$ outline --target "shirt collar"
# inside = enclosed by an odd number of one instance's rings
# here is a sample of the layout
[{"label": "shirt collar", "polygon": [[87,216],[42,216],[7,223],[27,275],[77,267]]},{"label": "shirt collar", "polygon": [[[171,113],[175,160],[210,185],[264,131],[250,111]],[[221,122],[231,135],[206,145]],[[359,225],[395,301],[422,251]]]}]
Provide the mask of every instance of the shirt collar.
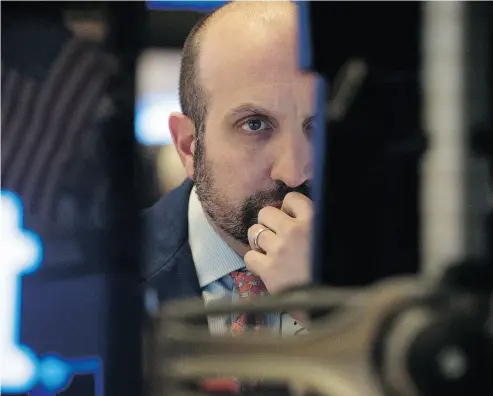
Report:
[{"label": "shirt collar", "polygon": [[245,267],[243,259],[232,249],[227,244],[216,232],[210,224],[205,214],[194,187],[191,192],[189,201],[188,214],[189,242],[200,286],[203,287],[218,280],[231,272]]}]

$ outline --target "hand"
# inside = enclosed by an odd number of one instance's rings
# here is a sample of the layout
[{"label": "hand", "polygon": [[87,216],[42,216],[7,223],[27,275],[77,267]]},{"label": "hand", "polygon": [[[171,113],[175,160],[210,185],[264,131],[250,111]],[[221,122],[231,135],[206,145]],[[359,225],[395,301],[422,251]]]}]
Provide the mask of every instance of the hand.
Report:
[{"label": "hand", "polygon": [[[288,288],[309,283],[311,279],[310,252],[311,246],[311,234],[313,210],[313,204],[311,200],[300,193],[293,192],[286,195],[281,208],[265,207],[258,214],[258,224],[253,225],[248,232],[249,241],[252,249],[243,257],[247,268],[261,278],[270,294],[274,294]],[[268,229],[259,235],[257,242],[262,251],[258,251],[253,241],[255,233],[259,230],[267,227]]]}]

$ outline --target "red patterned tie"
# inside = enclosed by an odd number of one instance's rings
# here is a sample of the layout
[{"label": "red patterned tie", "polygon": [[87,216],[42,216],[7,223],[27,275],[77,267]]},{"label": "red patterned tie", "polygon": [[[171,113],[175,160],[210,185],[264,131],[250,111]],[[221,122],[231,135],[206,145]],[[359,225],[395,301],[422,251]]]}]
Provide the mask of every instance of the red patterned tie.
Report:
[{"label": "red patterned tie", "polygon": [[[234,271],[230,273],[234,281],[235,286],[239,293],[240,299],[245,300],[251,299],[260,296],[265,296],[269,294],[261,278],[255,275],[251,272],[247,270],[241,270],[239,271]],[[246,330],[248,323],[248,313],[241,313],[231,325],[231,331],[233,335],[238,335],[242,333]],[[265,314],[255,314],[254,329],[257,331],[266,325]]]},{"label": "red patterned tie", "polygon": [[[234,271],[230,273],[234,281],[235,286],[239,293],[240,299],[250,299],[259,296],[264,296],[268,294],[266,287],[261,278],[253,274],[247,270],[241,270],[239,271]],[[242,385],[236,378],[210,378],[201,381],[201,390],[211,393],[224,392],[235,393],[240,393]],[[231,325],[231,331],[233,335],[241,335],[246,329],[248,324],[248,313],[241,313]],[[254,330],[257,331],[266,326],[265,315],[261,314],[255,314]]]}]

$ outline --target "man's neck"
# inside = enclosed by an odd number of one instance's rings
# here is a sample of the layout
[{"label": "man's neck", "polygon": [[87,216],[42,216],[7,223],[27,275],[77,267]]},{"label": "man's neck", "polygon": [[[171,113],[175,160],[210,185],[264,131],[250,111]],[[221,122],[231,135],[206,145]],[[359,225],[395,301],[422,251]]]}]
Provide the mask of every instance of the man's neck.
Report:
[{"label": "man's neck", "polygon": [[207,220],[217,234],[225,241],[228,246],[236,252],[239,256],[243,258],[248,251],[251,250],[250,247],[245,245],[237,240],[217,226],[213,220],[206,214]]}]

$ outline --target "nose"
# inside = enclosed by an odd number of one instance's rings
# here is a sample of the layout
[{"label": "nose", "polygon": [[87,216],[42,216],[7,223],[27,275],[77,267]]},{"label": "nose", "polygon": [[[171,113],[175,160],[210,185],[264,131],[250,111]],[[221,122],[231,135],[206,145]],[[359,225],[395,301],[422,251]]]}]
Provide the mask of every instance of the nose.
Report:
[{"label": "nose", "polygon": [[279,139],[276,149],[275,158],[270,177],[274,180],[283,182],[289,187],[294,188],[299,186],[312,177],[312,149],[310,141],[306,134],[297,132],[296,134],[283,134],[284,136]]}]

